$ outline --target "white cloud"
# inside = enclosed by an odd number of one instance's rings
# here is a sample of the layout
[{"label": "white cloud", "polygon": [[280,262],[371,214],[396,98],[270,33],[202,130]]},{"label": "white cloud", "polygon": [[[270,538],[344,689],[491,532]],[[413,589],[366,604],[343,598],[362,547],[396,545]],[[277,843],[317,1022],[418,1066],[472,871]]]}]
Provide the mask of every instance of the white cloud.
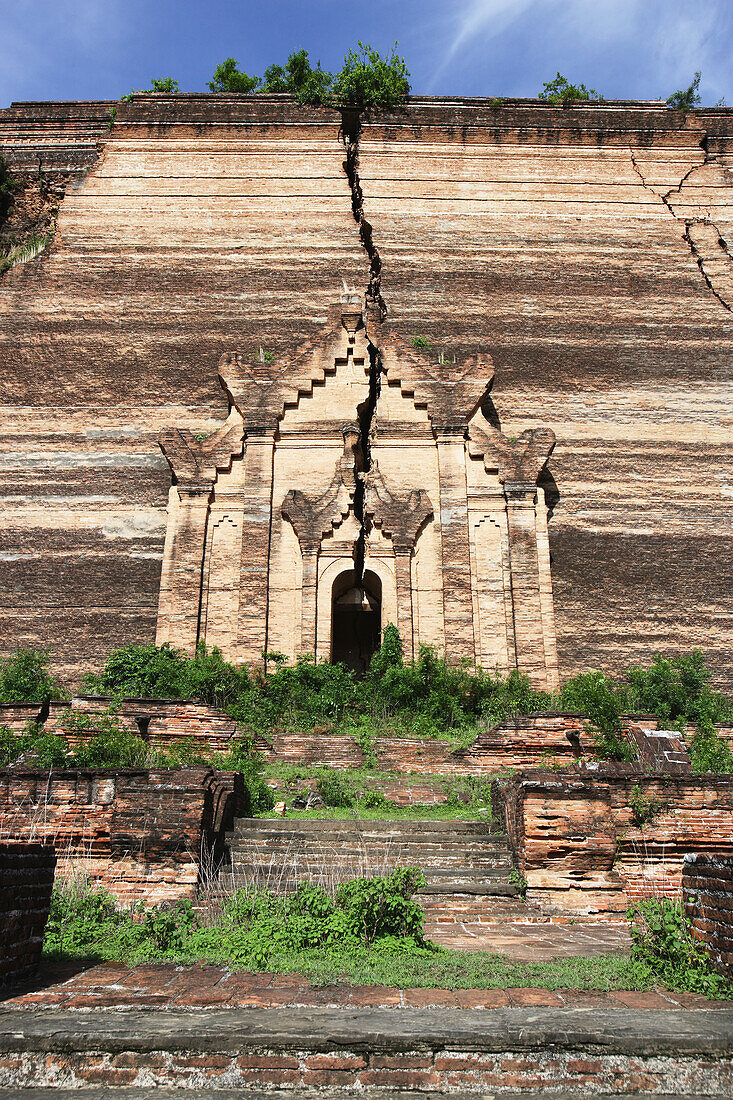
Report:
[{"label": "white cloud", "polygon": [[469,0],[459,12],[453,36],[447,50],[433,74],[432,81],[433,86],[454,59],[460,49],[479,36],[482,42],[487,42],[500,34],[519,18],[528,9],[535,5],[539,0]]}]

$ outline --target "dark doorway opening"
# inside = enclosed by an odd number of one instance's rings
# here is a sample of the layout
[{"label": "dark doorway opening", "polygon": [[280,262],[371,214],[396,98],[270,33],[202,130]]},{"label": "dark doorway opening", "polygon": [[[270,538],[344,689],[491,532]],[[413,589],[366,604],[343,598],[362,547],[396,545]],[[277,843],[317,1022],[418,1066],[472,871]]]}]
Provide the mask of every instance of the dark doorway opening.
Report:
[{"label": "dark doorway opening", "polygon": [[342,662],[361,676],[366,672],[372,656],[381,644],[381,582],[375,573],[364,571],[362,585],[355,585],[355,571],[348,571],[339,576],[334,583],[332,597],[332,646],[331,658],[333,663]]}]

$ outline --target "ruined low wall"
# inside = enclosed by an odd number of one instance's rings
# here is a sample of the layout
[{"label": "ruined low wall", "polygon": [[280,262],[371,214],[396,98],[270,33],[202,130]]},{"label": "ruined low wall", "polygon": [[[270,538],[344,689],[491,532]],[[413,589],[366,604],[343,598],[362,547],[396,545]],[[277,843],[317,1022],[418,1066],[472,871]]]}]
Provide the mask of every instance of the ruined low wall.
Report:
[{"label": "ruined low wall", "polygon": [[54,842],[58,853],[58,875],[82,873],[94,884],[102,885],[121,900],[154,903],[192,896],[210,861],[218,859],[226,831],[241,808],[243,795],[241,776],[201,767],[197,769],[97,769],[64,771],[0,770],[0,832],[14,840]]},{"label": "ruined low wall", "polygon": [[44,933],[48,916],[56,863],[54,847],[50,844],[33,842],[1,841],[0,847],[0,986],[21,981],[32,975],[40,963]]},{"label": "ruined low wall", "polygon": [[501,786],[506,827],[515,850],[518,863],[528,882],[528,898],[547,907],[589,913],[622,912],[633,899],[651,896],[676,896],[680,892],[684,856],[701,851],[718,856],[733,856],[733,776],[649,775],[632,766],[612,765],[577,772],[525,771]]},{"label": "ruined low wall", "polygon": [[[141,736],[152,745],[165,750],[175,750],[188,745],[212,753],[224,753],[229,750],[231,741],[238,733],[237,723],[216,707],[193,700],[146,698],[127,698],[115,707],[114,718],[124,729]],[[109,697],[91,696],[77,696],[68,701],[53,701],[46,706],[36,703],[14,703],[0,704],[0,727],[6,726],[15,733],[21,733],[29,722],[40,722],[47,732],[67,737],[71,741],[79,741],[79,731],[68,723],[67,715],[96,717],[106,715],[112,701]]]},{"label": "ruined low wall", "polygon": [[684,858],[682,885],[685,913],[691,925],[693,935],[706,947],[716,967],[733,981],[733,857],[724,858],[706,855],[690,854]]}]

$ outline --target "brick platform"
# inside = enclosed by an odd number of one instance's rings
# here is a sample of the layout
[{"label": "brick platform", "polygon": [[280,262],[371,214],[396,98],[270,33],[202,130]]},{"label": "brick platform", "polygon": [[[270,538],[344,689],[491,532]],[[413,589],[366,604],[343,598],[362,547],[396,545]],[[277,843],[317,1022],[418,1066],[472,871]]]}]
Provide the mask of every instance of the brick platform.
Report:
[{"label": "brick platform", "polygon": [[197,1010],[116,1010],[69,1014],[67,1010],[0,1013],[0,1087],[160,1086],[292,1089],[412,1089],[431,1092],[507,1093],[549,1087],[553,1092],[590,1090],[595,1093],[647,1092],[728,1097],[733,1089],[733,1009],[687,1010],[671,1007],[665,1012],[633,1006],[633,1001],[600,1010],[584,1007],[498,1007],[490,1012],[440,1007],[396,1009],[339,1007],[216,1009],[204,1014]]}]

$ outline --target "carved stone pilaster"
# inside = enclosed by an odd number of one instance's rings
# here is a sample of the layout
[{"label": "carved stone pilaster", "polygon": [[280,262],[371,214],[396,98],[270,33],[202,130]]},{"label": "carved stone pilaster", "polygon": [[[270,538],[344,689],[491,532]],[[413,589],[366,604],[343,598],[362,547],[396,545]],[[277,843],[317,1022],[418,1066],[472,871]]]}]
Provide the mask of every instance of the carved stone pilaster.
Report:
[{"label": "carved stone pilaster", "polygon": [[316,651],[317,594],[317,572],[318,554],[323,537],[344,521],[353,506],[357,469],[361,461],[358,425],[348,424],[341,429],[344,439],[344,452],[336,465],[331,483],[324,493],[316,496],[297,490],[289,490],[281,504],[281,513],[292,525],[300,545],[303,571],[302,596],[301,652],[310,654]]},{"label": "carved stone pilaster", "polygon": [[525,430],[517,439],[511,439],[488,424],[481,428],[471,425],[468,450],[475,456],[482,455],[487,472],[496,472],[503,486],[506,503],[514,637],[517,666],[528,675],[536,686],[553,689],[557,683],[557,660],[547,542],[546,513],[538,518],[538,512],[545,509],[544,494],[537,489],[538,478],[555,445],[555,435],[548,427]]},{"label": "carved stone pilaster", "polygon": [[174,484],[170,494],[156,636],[157,644],[169,643],[193,655],[198,641],[201,598],[201,575],[205,549],[207,520],[213,486],[218,471],[230,469],[233,457],[243,451],[243,428],[237,413],[232,413],[219,429],[205,438],[200,439],[187,429],[172,429],[159,436],[159,443],[172,471]]},{"label": "carved stone pilaster", "polygon": [[411,559],[416,539],[422,527],[433,514],[433,506],[425,489],[414,489],[404,493],[392,494],[387,487],[375,459],[371,471],[364,476],[365,488],[364,515],[366,519],[377,527],[392,541],[395,557],[395,567],[398,627],[403,643],[404,656],[409,660],[414,652]]}]

